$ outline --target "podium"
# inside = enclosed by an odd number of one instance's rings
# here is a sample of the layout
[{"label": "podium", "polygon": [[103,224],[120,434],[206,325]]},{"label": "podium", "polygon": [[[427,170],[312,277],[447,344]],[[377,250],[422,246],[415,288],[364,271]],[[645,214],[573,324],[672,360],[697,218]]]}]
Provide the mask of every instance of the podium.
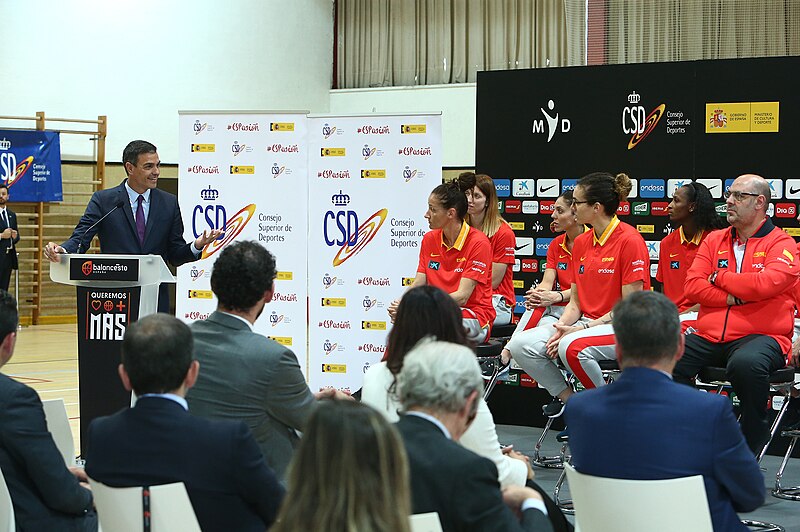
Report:
[{"label": "podium", "polygon": [[63,254],[58,263],[50,263],[50,279],[58,283],[77,286],[78,344],[81,454],[85,456],[88,426],[93,419],[113,413],[130,405],[130,392],[126,392],[118,376],[122,341],[127,327],[139,318],[157,312],[159,284],[177,282],[160,255],[147,255]]}]

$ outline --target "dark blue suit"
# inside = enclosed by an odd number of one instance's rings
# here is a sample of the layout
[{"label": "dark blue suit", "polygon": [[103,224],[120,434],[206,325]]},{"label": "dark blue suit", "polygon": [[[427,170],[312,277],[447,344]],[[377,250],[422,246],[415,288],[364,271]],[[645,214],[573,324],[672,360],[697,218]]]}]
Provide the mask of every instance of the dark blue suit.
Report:
[{"label": "dark blue suit", "polygon": [[652,369],[637,367],[626,369],[618,380],[611,385],[577,394],[567,404],[565,415],[569,430],[573,465],[580,472],[600,477],[647,480],[666,479],[697,475],[703,475],[714,531],[748,530],[740,523],[736,511],[749,512],[763,504],[765,493],[764,479],[752,453],[747,446],[727,398],[699,391],[673,382],[667,375]]},{"label": "dark blue suit", "polygon": [[38,395],[33,389],[0,373],[0,470],[5,478],[14,508],[17,530],[26,531],[82,531],[97,530],[97,516],[92,510],[93,502],[91,491],[80,486],[78,480],[68,470],[48,430],[42,405]]},{"label": "dark blue suit", "polygon": [[179,404],[169,399],[157,397],[141,397],[133,408],[125,409],[111,416],[95,419],[89,427],[86,472],[92,478],[115,488],[184,482],[200,525],[204,531],[263,531],[274,522],[284,492],[273,472],[266,466],[259,447],[243,422],[214,421],[191,415]]},{"label": "dark blue suit", "polygon": [[[146,223],[144,243],[140,244],[128,194],[123,182],[116,187],[95,192],[71,237],[61,245],[69,253],[77,253],[79,246],[82,252],[85,252],[96,233],[99,237],[101,252],[108,254],[150,254],[159,255],[168,263],[176,267],[197,259],[191,249],[192,243],[186,243],[183,236],[184,228],[176,196],[158,189],[150,189],[150,205]],[[159,291],[158,312],[169,312],[169,298],[166,286],[162,285]],[[86,231],[103,216],[113,210],[117,205],[121,205],[90,232]]]}]

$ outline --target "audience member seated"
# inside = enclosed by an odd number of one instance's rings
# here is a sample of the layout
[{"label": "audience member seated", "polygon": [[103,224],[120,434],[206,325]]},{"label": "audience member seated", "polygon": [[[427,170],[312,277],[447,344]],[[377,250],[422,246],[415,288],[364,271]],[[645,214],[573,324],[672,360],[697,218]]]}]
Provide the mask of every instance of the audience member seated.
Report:
[{"label": "audience member seated", "polygon": [[617,357],[623,373],[612,385],[576,395],[566,406],[565,417],[570,429],[570,444],[573,465],[579,472],[600,477],[640,480],[657,480],[699,475],[703,476],[713,527],[716,532],[745,531],[735,511],[750,512],[764,503],[764,480],[754,457],[745,443],[728,398],[695,390],[672,382],[670,373],[682,353],[686,336],[682,335],[676,306],[662,294],[647,291],[633,294],[618,303],[613,310]]},{"label": "audience member seated", "polygon": [[473,352],[467,347],[453,343],[424,340],[405,357],[402,370],[397,377],[397,391],[405,413],[397,424],[407,452],[410,468],[413,513],[437,512],[445,531],[506,531],[523,530],[548,531],[553,529],[546,515],[546,507],[539,493],[529,487],[511,486],[501,492],[496,468],[492,462],[454,443],[461,437],[475,417],[483,384],[481,373]]},{"label": "audience member seated", "polygon": [[200,526],[204,530],[262,531],[274,522],[284,491],[276,476],[266,465],[256,442],[246,425],[240,421],[215,421],[193,416],[188,412],[184,395],[197,379],[200,364],[192,359],[193,342],[189,327],[174,317],[164,314],[153,314],[130,325],[123,340],[120,377],[126,390],[132,390],[139,396],[135,406],[112,415],[94,420],[89,426],[86,471],[91,478],[113,487],[147,486],[181,482],[185,485]]},{"label": "audience member seated", "polygon": [[[557,394],[556,388],[560,389],[563,379],[555,362],[547,354],[546,343],[555,333],[554,324],[558,322],[571,298],[571,287],[574,281],[572,264],[573,260],[572,251],[575,239],[585,231],[585,226],[578,224],[572,205],[573,191],[568,190],[556,199],[552,215],[551,231],[563,233],[553,239],[548,248],[545,271],[541,282],[526,293],[525,298],[526,310],[519,322],[511,338],[501,353],[502,367],[507,368],[513,356],[524,370],[532,375],[550,374],[557,375],[552,370],[558,371],[558,379],[553,381],[556,385],[551,389]],[[558,417],[563,410],[563,402],[553,401],[544,413],[551,417]],[[543,370],[539,368],[544,365],[552,366]]]},{"label": "audience member seated", "polygon": [[[466,345],[467,341],[461,321],[461,311],[449,295],[434,286],[426,285],[411,289],[403,297],[398,308],[394,325],[388,336],[386,353],[383,361],[370,367],[363,378],[362,401],[383,413],[389,421],[396,422],[399,418],[397,411],[401,408],[396,393],[396,377],[402,368],[405,356],[422,338],[429,335],[438,340]],[[458,442],[466,448],[493,461],[498,470],[500,486],[524,485],[527,479],[534,478],[527,457],[510,449],[501,451],[492,415],[481,395],[478,399],[476,418]]]},{"label": "audience member seated", "polygon": [[675,190],[667,209],[671,224],[675,225],[675,230],[662,239],[659,249],[659,258],[656,279],[663,284],[662,292],[679,307],[681,322],[690,321],[694,325],[699,307],[687,299],[683,290],[688,270],[693,262],[700,245],[710,232],[728,226],[716,211],[714,202],[710,192],[702,183],[689,182]]},{"label": "audience member seated", "polygon": [[[93,500],[84,471],[75,467],[68,469],[48,430],[42,404],[37,393],[31,388],[5,375],[0,372],[0,470],[5,479],[13,505],[17,530],[70,530],[92,532],[97,530],[97,517],[93,509]],[[0,291],[0,368],[10,360],[14,352],[18,323],[18,314],[16,300],[4,290]]]},{"label": "audience member seated", "polygon": [[738,177],[725,194],[729,229],[713,232],[704,239],[687,274],[685,292],[688,299],[700,305],[695,333],[687,337],[685,354],[678,362],[674,371],[676,381],[688,384],[706,366],[726,367],[728,379],[740,401],[742,431],[751,450],[757,454],[769,438],[767,407],[769,396],[769,374],[787,365],[785,356],[791,351],[794,303],[790,293],[798,277],[797,248],[793,238],[774,225],[766,214],[771,195],[769,185],[763,177],[747,174]]},{"label": "audience member seated", "polygon": [[[488,238],[480,231],[469,226],[465,220],[468,207],[466,196],[455,181],[435,187],[428,199],[428,209],[425,215],[431,230],[424,235],[420,248],[416,277],[408,289],[427,284],[441,288],[451,296],[461,308],[468,339],[473,342],[483,343],[488,340],[491,328],[496,316],[492,301],[492,251]],[[395,300],[389,305],[388,312],[393,321],[400,300]]]},{"label": "audience member seated", "polygon": [[465,172],[458,176],[459,187],[465,192],[468,203],[468,215],[466,220],[469,225],[483,232],[490,241],[492,257],[491,275],[492,293],[492,301],[496,314],[494,325],[506,325],[511,323],[513,318],[513,309],[516,303],[513,281],[513,267],[515,260],[516,237],[510,226],[499,214],[498,199],[494,182],[488,175]]},{"label": "audience member seated", "polygon": [[276,272],[275,258],[261,245],[252,241],[233,242],[223,249],[213,267],[211,278],[211,287],[218,300],[217,310],[206,319],[191,324],[195,345],[195,357],[203,368],[195,385],[186,396],[192,413],[203,417],[244,421],[252,432],[269,466],[282,478],[299,439],[297,431],[303,431],[316,398],[331,397],[341,399],[349,397],[331,388],[315,393],[311,392],[301,371],[296,355],[284,346],[253,331],[253,325],[273,297]]},{"label": "audience member seated", "polygon": [[289,468],[287,496],[280,511],[278,523],[271,529],[276,532],[321,531],[385,531],[408,532],[411,511],[408,464],[402,441],[396,429],[373,409],[360,403],[345,401],[324,401],[310,416],[304,436]]}]

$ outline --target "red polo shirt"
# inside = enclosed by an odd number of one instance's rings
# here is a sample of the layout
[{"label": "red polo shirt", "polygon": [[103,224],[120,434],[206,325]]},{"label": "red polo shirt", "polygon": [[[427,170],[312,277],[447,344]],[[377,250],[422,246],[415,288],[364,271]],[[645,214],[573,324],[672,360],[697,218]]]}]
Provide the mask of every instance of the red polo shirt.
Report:
[{"label": "red polo shirt", "polygon": [[707,232],[701,231],[696,234],[693,239],[687,240],[681,227],[662,239],[660,247],[658,268],[656,278],[659,282],[663,283],[663,293],[678,306],[680,313],[694,305],[685,297],[684,288],[687,272],[693,261],[699,247]]},{"label": "red polo shirt", "polygon": [[492,256],[490,243],[487,237],[479,230],[472,228],[465,221],[453,246],[449,247],[444,243],[441,229],[432,230],[425,234],[421,245],[417,272],[426,275],[427,284],[438,287],[448,293],[457,292],[462,276],[474,280],[477,284],[464,307],[474,312],[482,326],[493,323],[496,315],[492,302],[491,269]]},{"label": "red polo shirt", "polygon": [[620,298],[622,286],[638,281],[643,281],[645,290],[650,289],[649,256],[645,242],[637,230],[614,216],[603,234],[597,239],[594,230],[586,232],[576,237],[573,249],[573,274],[583,315],[590,319],[596,319],[609,312]]},{"label": "red polo shirt", "polygon": [[492,248],[492,263],[508,264],[503,278],[494,293],[502,295],[509,307],[515,306],[515,296],[513,284],[513,265],[515,261],[515,252],[516,238],[512,229],[507,223],[501,222],[499,229],[489,240]]}]

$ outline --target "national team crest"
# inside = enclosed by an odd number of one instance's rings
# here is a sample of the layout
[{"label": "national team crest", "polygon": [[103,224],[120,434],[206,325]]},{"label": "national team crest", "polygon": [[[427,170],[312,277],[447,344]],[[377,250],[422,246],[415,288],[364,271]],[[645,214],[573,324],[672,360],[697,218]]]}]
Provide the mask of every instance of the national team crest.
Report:
[{"label": "national team crest", "polygon": [[81,270],[84,275],[88,276],[92,273],[93,269],[93,264],[91,260],[86,260],[81,266]]}]

